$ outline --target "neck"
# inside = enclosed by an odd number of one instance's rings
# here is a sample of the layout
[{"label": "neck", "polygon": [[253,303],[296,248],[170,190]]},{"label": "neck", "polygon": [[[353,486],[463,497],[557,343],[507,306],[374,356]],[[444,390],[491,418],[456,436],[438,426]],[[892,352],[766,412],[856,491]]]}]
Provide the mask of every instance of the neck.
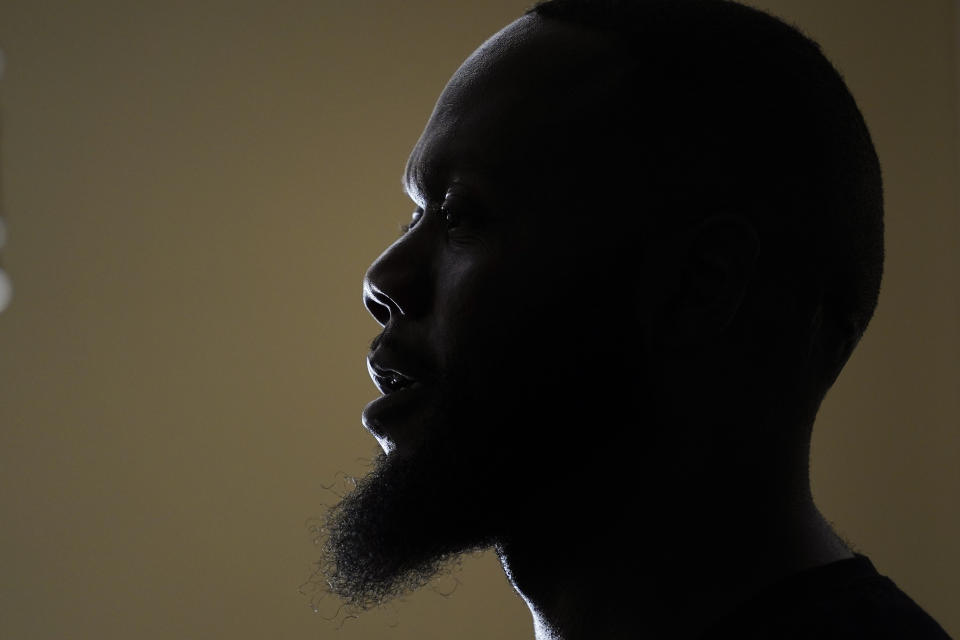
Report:
[{"label": "neck", "polygon": [[[571,527],[567,522],[535,522],[500,544],[497,551],[508,577],[532,612],[537,640],[579,640],[583,638],[694,638],[732,608],[769,584],[796,572],[852,556],[815,507],[808,490],[776,494],[744,485],[711,491],[694,501],[692,494],[671,492],[669,506],[657,507],[622,504],[617,512],[609,503],[580,520],[585,524]],[[610,513],[629,514],[611,527]]]}]

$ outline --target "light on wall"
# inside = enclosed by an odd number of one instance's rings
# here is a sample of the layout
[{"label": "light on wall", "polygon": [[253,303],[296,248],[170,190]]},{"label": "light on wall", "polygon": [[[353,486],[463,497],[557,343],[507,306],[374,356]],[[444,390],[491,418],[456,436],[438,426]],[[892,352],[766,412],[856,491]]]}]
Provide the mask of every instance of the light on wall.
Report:
[{"label": "light on wall", "polygon": [[[10,302],[12,295],[12,285],[9,277],[4,269],[0,265],[0,312],[6,309]],[[2,187],[2,165],[0,165],[0,252],[4,248],[7,236],[5,223],[2,214],[2,199],[3,194]],[[5,67],[5,57],[2,50],[0,50],[0,80],[2,80]],[[2,141],[2,121],[0,121],[0,141]]]}]

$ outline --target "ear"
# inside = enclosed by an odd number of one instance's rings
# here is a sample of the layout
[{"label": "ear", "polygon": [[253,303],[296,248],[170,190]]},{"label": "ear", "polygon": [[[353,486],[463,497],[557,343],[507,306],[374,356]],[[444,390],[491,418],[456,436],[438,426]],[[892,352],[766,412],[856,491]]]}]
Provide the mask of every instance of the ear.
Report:
[{"label": "ear", "polygon": [[697,345],[712,341],[732,324],[740,310],[753,274],[759,250],[759,238],[753,225],[742,216],[724,214],[711,217],[699,223],[685,234],[686,241],[680,245],[680,271],[672,309],[673,341],[680,344]]}]

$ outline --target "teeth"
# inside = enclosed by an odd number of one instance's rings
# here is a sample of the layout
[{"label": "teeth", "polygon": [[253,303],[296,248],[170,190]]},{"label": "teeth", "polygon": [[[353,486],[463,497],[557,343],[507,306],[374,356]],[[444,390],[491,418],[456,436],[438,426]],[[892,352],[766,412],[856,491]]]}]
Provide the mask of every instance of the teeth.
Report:
[{"label": "teeth", "polygon": [[391,393],[415,384],[416,380],[408,377],[406,375],[395,370],[380,366],[374,363],[370,363],[371,373],[376,377],[377,383],[385,393]]},{"label": "teeth", "polygon": [[395,372],[390,372],[385,378],[386,386],[390,388],[391,391],[395,391],[408,386],[412,384],[413,381]]}]

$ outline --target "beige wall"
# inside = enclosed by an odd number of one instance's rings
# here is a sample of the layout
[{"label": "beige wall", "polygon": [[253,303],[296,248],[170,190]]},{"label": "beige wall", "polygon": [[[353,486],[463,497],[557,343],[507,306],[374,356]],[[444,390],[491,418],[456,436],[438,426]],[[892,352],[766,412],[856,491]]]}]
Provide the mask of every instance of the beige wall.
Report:
[{"label": "beige wall", "polygon": [[[455,4],[438,0],[257,2],[3,0],[0,4],[0,42],[9,63],[2,85],[4,204],[11,238],[3,260],[14,281],[14,300],[0,322],[0,638],[87,638],[530,638],[530,620],[489,554],[467,560],[449,599],[427,589],[389,611],[334,627],[311,613],[297,589],[317,555],[304,524],[331,497],[320,487],[340,471],[357,473],[375,445],[359,424],[360,409],[377,394],[366,375],[363,356],[378,327],[360,305],[361,276],[411,210],[398,188],[403,163],[447,77],[477,44],[526,8],[523,0]],[[872,129],[886,176],[888,261],[880,308],[867,336],[823,408],[813,447],[814,494],[839,531],[960,637],[960,464],[960,299],[955,4],[947,0],[770,0],[758,3],[795,21],[821,43],[844,73]]]}]

